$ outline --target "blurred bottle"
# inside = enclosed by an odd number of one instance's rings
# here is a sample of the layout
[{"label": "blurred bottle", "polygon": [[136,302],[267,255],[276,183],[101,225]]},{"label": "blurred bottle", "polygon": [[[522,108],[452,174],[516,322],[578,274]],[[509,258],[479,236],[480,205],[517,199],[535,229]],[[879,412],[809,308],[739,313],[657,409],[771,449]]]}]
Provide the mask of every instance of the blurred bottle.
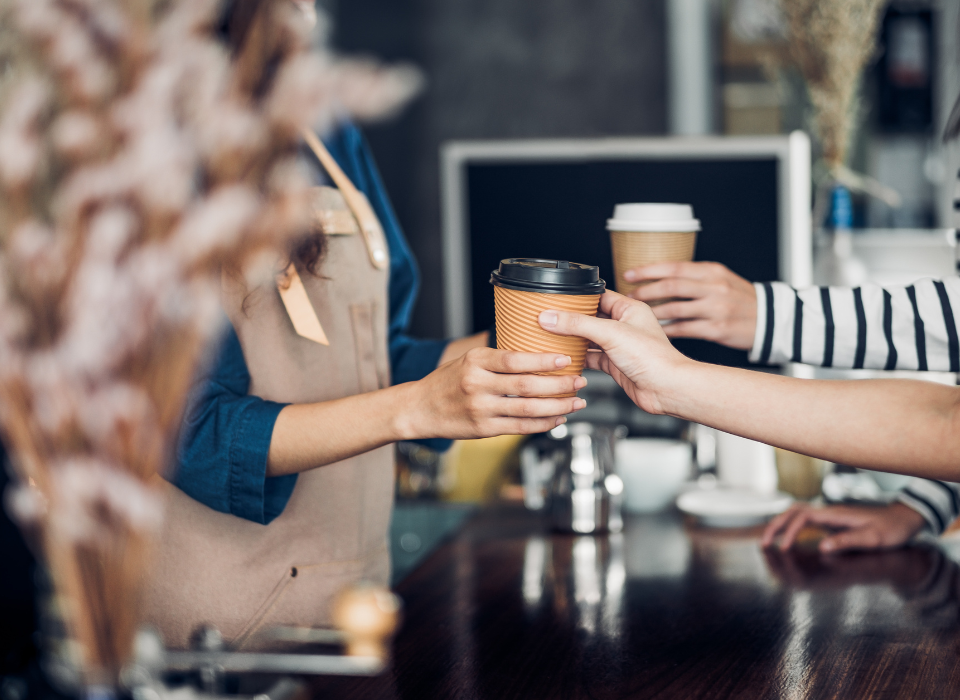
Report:
[{"label": "blurred bottle", "polygon": [[818,256],[816,274],[816,278],[819,283],[834,286],[859,286],[868,280],[868,271],[863,262],[853,255],[853,236],[852,232],[853,214],[852,198],[848,189],[842,185],[836,184],[831,193],[831,206],[828,227],[832,233],[830,248]]},{"label": "blurred bottle", "polygon": [[827,463],[822,460],[779,448],[775,448],[776,458],[776,467],[778,475],[778,488],[800,500],[810,500],[820,495]]}]

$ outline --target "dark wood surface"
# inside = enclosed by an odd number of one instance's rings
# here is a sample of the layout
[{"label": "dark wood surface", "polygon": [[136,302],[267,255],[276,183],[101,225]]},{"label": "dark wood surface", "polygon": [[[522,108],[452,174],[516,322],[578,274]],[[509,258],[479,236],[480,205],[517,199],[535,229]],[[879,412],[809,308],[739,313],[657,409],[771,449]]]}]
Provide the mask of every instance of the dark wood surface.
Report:
[{"label": "dark wood surface", "polygon": [[407,578],[397,590],[405,602],[405,622],[394,643],[393,668],[376,679],[316,679],[311,687],[316,698],[385,699],[467,699],[762,698],[960,698],[960,567],[951,559],[951,543],[824,558],[810,550],[784,554],[764,552],[758,542],[759,530],[722,531],[698,528],[673,515],[628,518],[624,534],[607,537],[583,537],[549,534],[536,517],[515,507],[482,511]]}]

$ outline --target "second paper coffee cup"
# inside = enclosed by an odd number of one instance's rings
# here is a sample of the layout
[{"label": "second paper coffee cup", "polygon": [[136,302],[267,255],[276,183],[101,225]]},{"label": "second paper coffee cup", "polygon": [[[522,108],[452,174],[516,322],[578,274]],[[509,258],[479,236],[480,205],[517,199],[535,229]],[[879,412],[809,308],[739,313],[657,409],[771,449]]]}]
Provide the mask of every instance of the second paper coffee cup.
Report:
[{"label": "second paper coffee cup", "polygon": [[629,269],[661,262],[684,261],[693,260],[697,234],[701,227],[699,220],[695,219],[692,206],[685,204],[641,203],[617,204],[612,218],[607,220],[607,228],[610,232],[615,274],[615,287],[617,292],[628,295],[641,285],[625,281],[623,275]]},{"label": "second paper coffee cup", "polygon": [[497,345],[499,349],[536,353],[555,352],[570,356],[571,364],[562,369],[541,373],[548,375],[578,375],[582,373],[589,341],[583,338],[557,335],[540,328],[539,313],[550,308],[596,316],[600,296],[606,287],[599,275],[599,267],[558,260],[527,258],[512,258],[502,260],[498,269],[492,272],[490,283],[494,285]]}]

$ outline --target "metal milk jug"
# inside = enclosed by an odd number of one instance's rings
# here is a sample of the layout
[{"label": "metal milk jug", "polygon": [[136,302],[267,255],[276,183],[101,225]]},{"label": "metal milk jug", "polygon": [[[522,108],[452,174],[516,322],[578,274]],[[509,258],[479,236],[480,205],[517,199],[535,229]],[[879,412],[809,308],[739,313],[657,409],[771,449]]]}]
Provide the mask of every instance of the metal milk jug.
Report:
[{"label": "metal milk jug", "polygon": [[559,531],[587,534],[622,531],[621,503],[623,484],[614,471],[614,443],[625,436],[627,429],[585,422],[575,422],[559,426],[550,432],[546,441],[528,444],[521,454],[521,463],[524,474],[525,501],[529,508],[545,511],[549,515],[553,528]]}]

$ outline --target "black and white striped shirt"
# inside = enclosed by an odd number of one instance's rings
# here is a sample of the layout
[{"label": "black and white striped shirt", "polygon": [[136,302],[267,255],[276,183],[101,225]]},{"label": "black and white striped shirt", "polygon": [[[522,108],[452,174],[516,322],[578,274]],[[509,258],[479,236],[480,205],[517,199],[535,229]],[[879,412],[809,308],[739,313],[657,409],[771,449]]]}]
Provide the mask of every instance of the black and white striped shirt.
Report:
[{"label": "black and white striped shirt", "polygon": [[905,287],[882,287],[873,283],[854,288],[832,287],[811,287],[796,289],[779,282],[757,283],[757,328],[750,358],[753,362],[777,364],[797,362],[825,367],[853,369],[910,370],[960,372],[960,341],[958,335],[960,312],[960,276],[941,280],[925,279]]},{"label": "black and white striped shirt", "polygon": [[[793,288],[780,282],[756,283],[758,322],[750,358],[753,362],[777,364],[796,362],[832,368],[939,371],[960,372],[960,276],[940,280],[926,279],[905,287],[884,287],[874,284],[865,284],[858,288],[824,287]],[[898,499],[922,515],[933,532],[939,534],[960,515],[960,484],[915,478],[898,494]]]}]

